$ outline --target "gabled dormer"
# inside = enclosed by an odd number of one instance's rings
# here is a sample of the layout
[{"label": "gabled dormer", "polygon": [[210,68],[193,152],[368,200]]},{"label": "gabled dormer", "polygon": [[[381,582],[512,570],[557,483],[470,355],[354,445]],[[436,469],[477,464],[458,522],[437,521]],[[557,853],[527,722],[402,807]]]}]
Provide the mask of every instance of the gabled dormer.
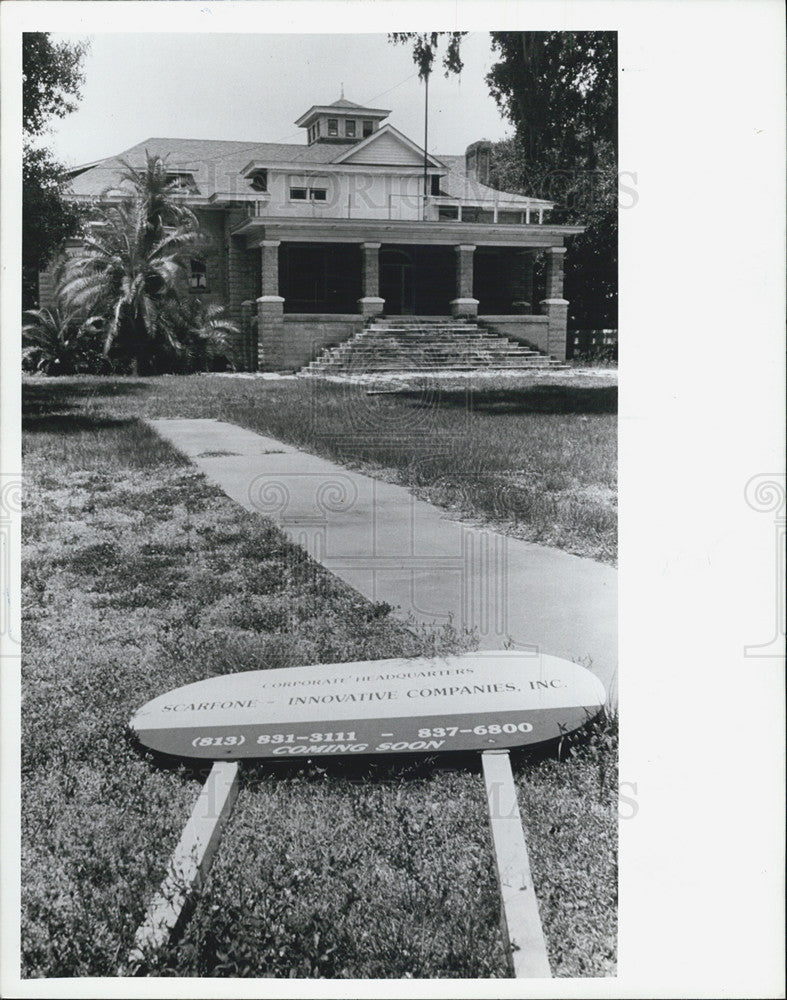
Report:
[{"label": "gabled dormer", "polygon": [[390,114],[389,110],[365,107],[346,100],[342,94],[341,98],[331,104],[313,106],[298,119],[294,124],[307,129],[308,145],[318,142],[344,144],[354,144],[373,134],[379,127],[381,122]]},{"label": "gabled dormer", "polygon": [[340,151],[331,162],[336,164],[375,165],[421,168],[426,166],[430,173],[434,170],[444,173],[446,168],[439,160],[430,155],[424,156],[424,150],[389,123],[360,141],[356,147]]}]

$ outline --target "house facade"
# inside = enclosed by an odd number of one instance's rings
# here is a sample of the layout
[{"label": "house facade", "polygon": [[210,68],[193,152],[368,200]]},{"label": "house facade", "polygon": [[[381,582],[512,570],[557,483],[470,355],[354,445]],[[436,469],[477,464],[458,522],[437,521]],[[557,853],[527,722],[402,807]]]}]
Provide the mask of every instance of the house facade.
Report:
[{"label": "house facade", "polygon": [[[477,317],[506,336],[562,361],[566,355],[567,302],[563,297],[563,266],[566,239],[583,227],[549,224],[550,202],[496,190],[488,184],[491,143],[474,142],[462,156],[431,156],[387,121],[389,110],[360,106],[343,98],[330,104],[311,106],[295,123],[305,131],[305,143],[293,144],[151,138],[117,156],[78,168],[71,172],[71,198],[82,201],[123,197],[118,178],[122,159],[143,169],[147,152],[163,156],[180,198],[195,212],[214,249],[190,265],[193,292],[223,305],[241,330],[234,348],[236,366],[251,370],[299,370],[327,346],[343,343],[377,316]],[[541,253],[545,259],[541,289],[534,288],[534,260]],[[52,274],[41,275],[41,304],[52,291]]]}]

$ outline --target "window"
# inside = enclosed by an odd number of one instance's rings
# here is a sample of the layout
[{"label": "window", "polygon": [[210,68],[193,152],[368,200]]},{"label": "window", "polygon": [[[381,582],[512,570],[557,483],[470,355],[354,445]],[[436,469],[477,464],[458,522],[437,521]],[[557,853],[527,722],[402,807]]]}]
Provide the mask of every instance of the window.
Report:
[{"label": "window", "polygon": [[206,289],[206,265],[204,261],[197,259],[191,259],[190,264],[190,273],[189,282],[191,289]]},{"label": "window", "polygon": [[364,138],[372,134],[373,130],[374,130],[373,121],[369,120],[362,120],[362,134]]},{"label": "window", "polygon": [[256,169],[250,176],[250,185],[253,190],[257,192],[267,192],[268,173],[266,169]]},{"label": "window", "polygon": [[449,205],[440,205],[438,209],[438,216],[439,220],[458,220],[458,207]]},{"label": "window", "polygon": [[178,173],[175,172],[167,174],[167,179],[169,190],[173,193],[199,193],[197,186],[191,173]]},{"label": "window", "polygon": [[307,200],[325,202],[327,201],[327,188],[297,187],[290,187],[290,200]]},{"label": "window", "polygon": [[440,177],[436,175],[431,175],[431,196],[439,196],[441,192],[440,191]]},{"label": "window", "polygon": [[348,137],[356,137],[356,124],[355,120],[349,120],[349,119],[345,121],[345,135]]},{"label": "window", "polygon": [[330,117],[327,121],[328,131],[328,136],[338,136],[338,119],[332,119]]},{"label": "window", "polygon": [[462,219],[464,222],[483,223],[492,223],[494,218],[493,210],[485,210],[478,206],[464,206],[462,212]]}]

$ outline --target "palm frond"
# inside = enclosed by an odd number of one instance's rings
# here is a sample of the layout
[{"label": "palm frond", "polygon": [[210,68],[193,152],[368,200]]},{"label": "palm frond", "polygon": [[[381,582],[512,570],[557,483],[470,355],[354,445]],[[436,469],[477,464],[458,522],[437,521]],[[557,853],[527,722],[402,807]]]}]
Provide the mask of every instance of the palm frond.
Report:
[{"label": "palm frond", "polygon": [[87,312],[104,319],[104,353],[115,352],[122,357],[151,358],[160,350],[183,355],[192,343],[202,359],[208,350],[224,351],[232,329],[214,308],[194,304],[186,280],[189,259],[206,248],[209,243],[200,232],[195,215],[173,196],[175,185],[167,169],[166,158],[146,151],[145,167],[137,167],[127,160],[122,161],[119,179],[130,195],[114,203],[94,206],[88,231],[78,252],[64,266],[60,286],[61,295],[71,310],[83,315]]}]

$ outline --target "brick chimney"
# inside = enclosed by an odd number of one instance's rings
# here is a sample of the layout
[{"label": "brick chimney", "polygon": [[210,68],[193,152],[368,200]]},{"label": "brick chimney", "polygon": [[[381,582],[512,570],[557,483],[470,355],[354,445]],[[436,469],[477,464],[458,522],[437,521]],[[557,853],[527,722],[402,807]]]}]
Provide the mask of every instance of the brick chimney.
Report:
[{"label": "brick chimney", "polygon": [[471,144],[466,148],[465,159],[466,173],[468,177],[485,185],[489,185],[492,143],[487,140],[480,140]]}]

